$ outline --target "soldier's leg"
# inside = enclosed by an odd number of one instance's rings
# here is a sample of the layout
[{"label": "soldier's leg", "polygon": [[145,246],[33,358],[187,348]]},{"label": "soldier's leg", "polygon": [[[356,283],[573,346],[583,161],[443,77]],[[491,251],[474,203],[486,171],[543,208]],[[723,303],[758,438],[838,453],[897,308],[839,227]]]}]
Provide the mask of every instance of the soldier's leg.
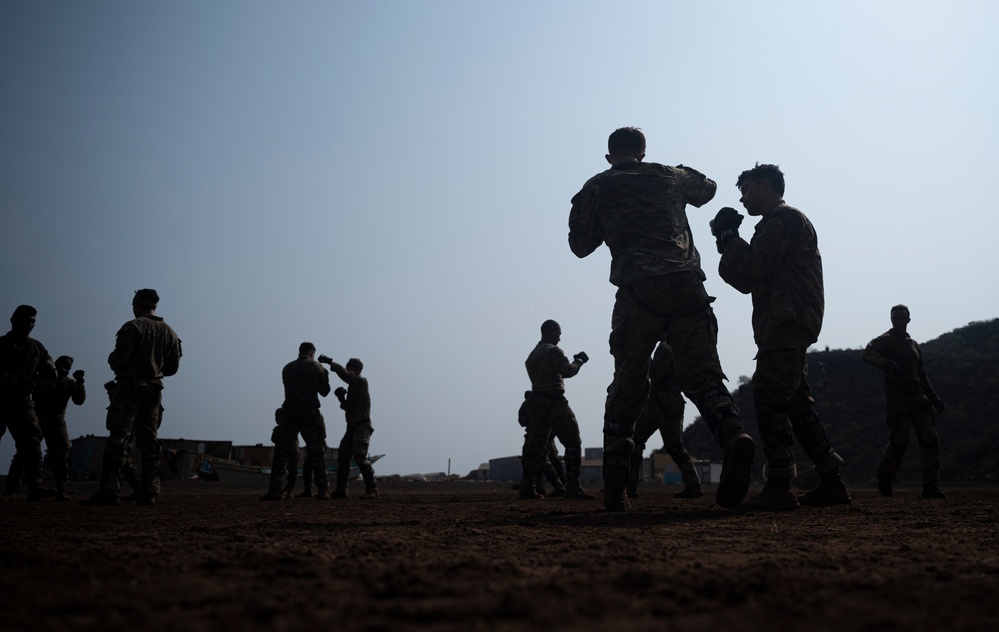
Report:
[{"label": "soldier's leg", "polygon": [[638,487],[641,481],[641,472],[644,456],[644,452],[648,440],[659,427],[662,411],[658,401],[653,395],[649,396],[636,423],[633,437],[634,447],[630,458],[628,483],[626,489],[628,498],[638,498]]},{"label": "soldier's leg", "polygon": [[[548,441],[546,445],[546,457],[543,469],[543,475],[553,487],[552,496],[564,496],[566,484],[566,475],[557,446],[556,447],[554,434],[550,432]],[[538,491],[541,492],[540,486]]]},{"label": "soldier's leg", "polygon": [[65,486],[68,480],[68,469],[69,453],[71,445],[69,437],[64,413],[42,420],[42,431],[48,450],[48,457],[49,467],[54,479],[58,500],[68,500],[68,496],[65,490]]},{"label": "soldier's leg", "polygon": [[799,498],[799,503],[806,506],[826,506],[851,503],[852,499],[841,476],[842,466],[844,461],[840,455],[834,451],[828,438],[826,428],[819,417],[812,408],[814,401],[810,394],[807,379],[807,361],[802,357],[802,377],[798,389],[792,397],[789,403],[790,420],[794,434],[811,461],[820,478],[818,485]]},{"label": "soldier's leg", "polygon": [[934,413],[930,405],[926,404],[917,406],[913,411],[912,422],[920,452],[920,459],[924,492],[923,496],[927,498],[940,498],[945,497],[938,487],[939,465],[939,456],[940,452],[939,437],[935,424]]},{"label": "soldier's leg", "polygon": [[349,477],[352,446],[352,439],[353,429],[351,425],[347,425],[343,436],[338,446],[337,469],[337,476],[336,487],[333,493],[333,498],[346,498],[346,487]]},{"label": "soldier's leg", "polygon": [[107,411],[106,426],[109,436],[102,456],[98,491],[88,499],[81,500],[80,504],[86,506],[118,505],[120,488],[119,474],[128,460],[136,417],[139,411],[138,395],[131,380],[122,380],[110,394],[111,401]]},{"label": "soldier's leg", "polygon": [[890,482],[894,477],[901,465],[903,457],[909,443],[909,433],[911,422],[909,409],[889,403],[886,409],[886,422],[890,431],[888,443],[885,448],[878,470],[879,480],[883,478]]},{"label": "soldier's leg", "polygon": [[140,387],[141,397],[135,422],[135,442],[141,456],[140,489],[138,501],[140,505],[154,505],[161,489],[161,445],[158,439],[158,432],[160,424],[162,393],[162,386],[155,384],[145,384]]},{"label": "soldier's leg", "polygon": [[271,468],[269,479],[268,491],[258,498],[262,501],[274,501],[282,499],[282,492],[284,480],[284,475],[288,465],[287,448],[288,441],[286,428],[279,424],[272,429],[271,439],[273,446]]},{"label": "soldier's leg", "polygon": [[685,403],[684,398],[678,393],[662,393],[657,397],[664,412],[664,416],[659,428],[665,449],[679,469],[684,483],[684,489],[673,495],[678,498],[698,498],[703,496],[700,481],[689,454],[682,441],[682,434]]},{"label": "soldier's leg", "polygon": [[579,499],[595,499],[595,496],[585,491],[580,485],[582,451],[579,427],[576,418],[567,401],[563,399],[554,401],[550,417],[552,431],[565,448],[566,482],[565,497]]},{"label": "soldier's leg", "polygon": [[23,468],[15,453],[11,460],[7,476],[4,490],[2,496],[8,499],[12,499],[18,490],[23,476]]},{"label": "soldier's leg", "polygon": [[55,490],[42,488],[42,463],[41,442],[42,434],[32,401],[17,402],[13,416],[8,420],[8,427],[15,443],[15,456],[23,470],[23,480],[28,484],[28,491],[27,500],[32,501],[50,497],[55,495]]},{"label": "soldier's leg", "polygon": [[330,498],[325,459],[327,445],[326,440],[325,422],[320,412],[316,411],[302,411],[302,421],[300,427],[301,434],[306,445],[307,457],[310,463],[317,490],[316,499],[321,500],[326,500]]},{"label": "soldier's leg", "polygon": [[[733,508],[742,502],[748,492],[756,444],[743,429],[739,410],[724,383],[725,378],[717,354],[717,322],[711,307],[707,305],[702,309],[688,316],[677,318],[672,322],[667,333],[667,341],[673,351],[679,384],[683,392],[695,405],[724,452],[722,471],[716,493],[716,503],[725,508]],[[687,292],[703,297],[703,301],[708,300],[702,285]]]},{"label": "soldier's leg", "polygon": [[[652,350],[661,338],[665,325],[665,319],[652,314],[639,306],[629,288],[621,288],[617,293],[612,319],[612,329],[609,340],[610,351],[614,359],[614,377],[607,394],[603,429],[603,451],[604,507],[609,511],[626,511],[628,507],[626,492],[629,478],[631,456],[635,449],[634,436],[635,426],[648,397],[649,386],[648,375]],[[568,469],[568,449],[567,445],[567,473],[571,479]]]},{"label": "soldier's leg", "polygon": [[285,497],[291,498],[298,477],[299,461],[299,451],[297,439],[297,433],[294,439],[289,439],[285,447],[286,461],[284,469],[286,474],[286,479],[282,493]]},{"label": "soldier's leg", "polygon": [[352,436],[352,447],[353,459],[357,465],[365,485],[365,493],[362,499],[372,499],[378,497],[377,486],[374,476],[374,472],[368,454],[373,427],[370,423],[357,423]]},{"label": "soldier's leg", "polygon": [[[529,405],[534,412],[530,416],[525,436],[521,459],[522,473],[519,490],[520,497],[526,499],[533,499],[541,497],[536,491],[535,482],[545,458],[547,444],[551,431],[549,416],[551,401],[534,395],[530,401]],[[568,449],[566,457],[568,461]]]}]

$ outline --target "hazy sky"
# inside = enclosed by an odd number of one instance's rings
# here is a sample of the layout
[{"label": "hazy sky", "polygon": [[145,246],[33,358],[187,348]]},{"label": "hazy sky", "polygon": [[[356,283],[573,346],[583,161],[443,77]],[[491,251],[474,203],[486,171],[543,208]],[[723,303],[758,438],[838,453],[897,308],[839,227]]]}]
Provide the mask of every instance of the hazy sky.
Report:
[{"label": "hazy sky", "polygon": [[[69,354],[88,375],[89,401],[67,413],[71,437],[104,432],[104,382],[112,377],[106,361],[136,288],[155,287],[162,297],[159,312],[183,339],[184,355],[178,375],[165,381],[163,437],[266,443],[283,395],[280,373],[304,339],[339,361],[362,357],[373,397],[372,453],[388,455],[375,466],[378,474],[443,471],[464,474],[490,458],[519,454],[523,438],[515,414],[529,383],[523,363],[547,317],[561,322],[565,352],[587,351],[592,361],[566,387],[586,447],[601,445],[603,400],[613,371],[607,345],[613,297],[606,247],[579,261],[566,245],[569,201],[586,179],[605,168],[606,137],[617,126],[640,125],[648,135],[648,161],[692,166],[720,183],[713,202],[688,211],[720,325],[719,355],[733,387],[754,369],[750,299],[721,282],[708,222],[721,206],[738,206],[737,175],[757,162],[778,163],[787,176],[786,201],[808,214],[818,232],[825,267],[826,319],[817,347],[858,348],[889,327],[889,306],[903,301],[912,308],[911,335],[924,341],[966,324],[999,316],[994,250],[999,221],[991,185],[999,172],[999,4],[992,2],[594,2],[582,1],[216,2],[5,2],[0,5],[0,313],[4,319],[22,302],[39,308],[35,337],[54,355]],[[323,408],[333,446],[343,433],[343,415],[331,396]],[[6,468],[14,445],[8,434],[0,444],[0,468]]]}]

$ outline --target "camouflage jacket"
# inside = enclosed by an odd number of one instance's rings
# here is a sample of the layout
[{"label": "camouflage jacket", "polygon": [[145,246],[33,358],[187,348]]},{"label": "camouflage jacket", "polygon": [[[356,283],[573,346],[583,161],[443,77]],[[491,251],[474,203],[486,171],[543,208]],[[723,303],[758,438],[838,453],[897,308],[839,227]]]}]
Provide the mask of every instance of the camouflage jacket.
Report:
[{"label": "camouflage jacket", "polygon": [[781,200],[775,209],[763,216],[756,225],[754,234],[749,244],[741,238],[735,238],[726,247],[719,264],[719,273],[724,280],[742,293],[752,293],[754,337],[758,346],[763,347],[767,344],[780,344],[772,338],[780,332],[794,332],[796,337],[804,337],[809,344],[816,342],[821,330],[824,311],[824,294],[822,264],[815,231],[811,223],[801,211],[787,205]]},{"label": "camouflage jacket", "polygon": [[47,362],[52,362],[51,356],[40,342],[32,338],[15,336],[10,332],[0,338],[0,396],[5,398],[24,399],[31,395],[39,369]]},{"label": "camouflage jacket", "polygon": [[282,374],[285,396],[283,406],[319,409],[320,405],[319,395],[326,397],[331,391],[328,371],[320,364],[307,356],[302,356],[284,366]]},{"label": "camouflage jacket", "polygon": [[564,378],[576,375],[579,371],[581,365],[577,362],[570,362],[562,350],[557,346],[542,340],[536,346],[529,355],[525,364],[532,386],[532,390],[551,393],[556,392],[564,392]]},{"label": "camouflage jacket", "polygon": [[159,316],[149,314],[138,317],[124,324],[117,333],[115,348],[109,356],[108,362],[117,379],[134,378],[145,380],[158,381],[165,377],[177,374],[182,353],[181,342],[172,328]]},{"label": "camouflage jacket", "polygon": [[[886,396],[889,400],[898,399],[911,399],[915,395],[923,394],[931,401],[938,399],[925,372],[921,352],[916,342],[907,334],[889,330],[868,343],[862,355],[863,361],[883,371]],[[892,376],[889,360],[897,363],[900,369],[897,375]]]},{"label": "camouflage jacket", "polygon": [[697,271],[703,279],[699,254],[694,245],[685,210],[687,204],[699,207],[713,199],[717,184],[695,170],[684,166],[671,167],[655,163],[630,161],[617,164],[588,180],[573,198],[569,221],[569,246],[577,257],[586,257],[604,242],[612,254],[610,282],[617,286],[624,286],[645,278],[686,271]]},{"label": "camouflage jacket", "polygon": [[34,390],[33,398],[36,403],[37,412],[40,417],[54,417],[64,414],[71,398],[75,405],[82,405],[86,399],[86,392],[84,384],[65,374],[61,374],[51,380],[44,380],[37,383]]},{"label": "camouflage jacket", "polygon": [[345,412],[345,419],[347,423],[370,422],[371,412],[371,401],[368,382],[366,378],[346,370],[346,368],[334,363],[331,366],[338,376],[348,385],[347,394],[341,406]]}]

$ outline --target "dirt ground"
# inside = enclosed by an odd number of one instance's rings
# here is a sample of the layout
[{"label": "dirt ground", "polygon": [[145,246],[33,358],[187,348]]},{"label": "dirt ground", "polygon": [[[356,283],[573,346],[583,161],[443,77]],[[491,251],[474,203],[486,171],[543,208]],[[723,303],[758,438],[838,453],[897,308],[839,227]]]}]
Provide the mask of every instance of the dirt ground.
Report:
[{"label": "dirt ground", "polygon": [[[999,488],[949,488],[946,501],[919,500],[917,489],[900,489],[893,498],[881,498],[874,489],[854,489],[853,505],[770,514],[726,511],[713,505],[713,488],[703,500],[673,500],[674,488],[647,483],[627,514],[605,514],[597,501],[519,501],[506,483],[383,483],[380,501],[359,501],[359,483],[348,500],[259,502],[261,490],[216,483],[169,481],[157,507],[84,508],[75,503],[0,503],[0,629],[11,632],[26,630],[176,630],[180,631],[349,629],[354,630],[765,630],[995,630],[999,619]],[[82,482],[73,489],[80,498],[93,488]]]}]

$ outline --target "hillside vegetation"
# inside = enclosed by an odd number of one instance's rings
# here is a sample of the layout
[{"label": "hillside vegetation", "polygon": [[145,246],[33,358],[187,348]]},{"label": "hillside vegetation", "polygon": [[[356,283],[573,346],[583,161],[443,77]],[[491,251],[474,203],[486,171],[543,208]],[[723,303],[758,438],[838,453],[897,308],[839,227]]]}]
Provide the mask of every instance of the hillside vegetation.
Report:
[{"label": "hillside vegetation", "polygon": [[[999,318],[984,322],[975,322],[929,341],[919,341],[928,377],[947,408],[936,420],[941,442],[941,481],[947,483],[999,483]],[[815,410],[824,421],[833,446],[845,458],[844,477],[854,485],[874,482],[875,471],[888,438],[884,417],[883,382],[881,372],[861,361],[862,349],[816,351],[808,354],[809,380],[816,403]],[[684,440],[691,454],[700,458],[721,459],[722,452],[699,417],[684,433]],[[759,438],[750,384],[742,384],[734,394],[748,432],[755,438]],[[913,432],[897,481],[903,484],[920,482],[919,449]],[[809,487],[814,477],[810,461],[796,444],[795,450],[799,471],[799,484]],[[755,475],[762,482],[763,454],[758,445]],[[871,338],[882,332],[872,332]]]}]

